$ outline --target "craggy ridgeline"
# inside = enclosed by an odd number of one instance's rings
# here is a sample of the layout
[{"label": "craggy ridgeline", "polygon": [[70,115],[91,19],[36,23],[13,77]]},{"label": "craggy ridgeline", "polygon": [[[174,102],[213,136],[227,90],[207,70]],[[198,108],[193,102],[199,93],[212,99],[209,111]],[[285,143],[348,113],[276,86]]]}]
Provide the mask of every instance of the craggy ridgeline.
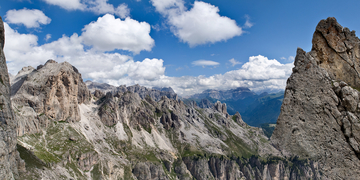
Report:
[{"label": "craggy ridgeline", "polygon": [[[333,17],[320,22],[314,34],[312,51],[308,53],[298,50],[293,73],[288,81],[285,93],[285,97],[275,131],[270,142],[264,135],[261,129],[250,126],[243,122],[239,113],[233,116],[229,115],[225,104],[218,102],[211,108],[200,108],[194,105],[185,105],[175,94],[138,86],[129,86],[111,87],[111,91],[105,92],[95,88],[91,94],[77,69],[66,62],[58,63],[52,60],[36,68],[24,67],[11,82],[11,104],[9,100],[10,92],[5,60],[2,55],[2,76],[4,90],[0,98],[4,98],[1,112],[8,114],[0,126],[5,130],[1,131],[4,144],[2,160],[7,157],[13,161],[0,161],[4,171],[0,171],[6,177],[21,179],[135,179],[141,180],[198,179],[234,180],[239,179],[356,179],[359,175],[359,153],[358,138],[359,96],[356,88],[360,87],[358,70],[360,54],[359,49],[359,40],[354,33],[340,26]],[[17,149],[26,164],[25,168],[15,149],[17,137]],[[11,105],[15,111],[12,115]]]}]

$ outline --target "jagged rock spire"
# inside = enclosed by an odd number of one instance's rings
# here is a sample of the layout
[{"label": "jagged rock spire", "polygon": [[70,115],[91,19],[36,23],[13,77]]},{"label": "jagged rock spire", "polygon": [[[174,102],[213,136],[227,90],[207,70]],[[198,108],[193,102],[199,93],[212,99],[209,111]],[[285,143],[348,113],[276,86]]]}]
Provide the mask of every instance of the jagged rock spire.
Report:
[{"label": "jagged rock spire", "polygon": [[324,179],[358,179],[360,176],[359,144],[360,140],[360,126],[359,96],[359,92],[351,87],[360,87],[359,68],[359,39],[355,36],[355,32],[343,27],[337,23],[336,18],[328,18],[325,20],[321,20],[317,26],[313,38],[313,47],[311,51],[307,53],[299,48],[295,60],[295,66],[292,74],[288,79],[283,102],[278,120],[277,125],[271,138],[272,143],[286,156],[298,156],[301,158],[309,158],[318,162],[320,170],[324,176]]}]

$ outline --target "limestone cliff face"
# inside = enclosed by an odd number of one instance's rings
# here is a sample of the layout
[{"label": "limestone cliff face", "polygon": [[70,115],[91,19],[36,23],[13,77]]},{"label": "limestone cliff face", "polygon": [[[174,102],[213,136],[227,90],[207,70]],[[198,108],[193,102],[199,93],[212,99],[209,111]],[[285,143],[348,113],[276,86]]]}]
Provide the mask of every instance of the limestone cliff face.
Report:
[{"label": "limestone cliff face", "polygon": [[22,163],[20,159],[19,154],[16,150],[17,137],[16,132],[16,128],[17,126],[14,114],[11,106],[10,95],[10,87],[8,71],[7,69],[5,56],[3,51],[4,43],[4,29],[3,22],[0,16],[0,179],[8,180],[9,179],[13,179],[18,177],[18,168]]},{"label": "limestone cliff face", "polygon": [[317,161],[325,179],[357,179],[360,175],[359,169],[360,165],[359,155],[360,131],[359,91],[353,89],[360,87],[359,68],[360,61],[359,50],[360,40],[355,36],[355,32],[341,26],[337,22],[335,18],[329,18],[320,22],[316,28],[313,38],[313,47],[311,52],[306,53],[302,49],[298,49],[292,76],[288,79],[283,103],[277,125],[271,138],[272,143],[287,156],[300,156],[300,158],[309,158]]},{"label": "limestone cliff face", "polygon": [[48,60],[45,65],[40,65],[35,69],[31,67],[25,67],[19,72],[12,83],[12,100],[15,112],[19,122],[18,135],[22,135],[26,133],[35,133],[40,132],[42,127],[47,127],[50,119],[57,121],[75,122],[80,120],[80,116],[78,104],[89,102],[90,94],[85,84],[82,80],[81,75],[75,67],[66,62],[58,63],[53,60]]},{"label": "limestone cliff face", "polygon": [[161,96],[165,96],[171,99],[178,99],[178,95],[175,93],[171,87],[167,88],[157,88],[159,87],[148,88],[138,85],[138,84],[130,86],[122,85],[117,87],[104,83],[100,83],[88,81],[85,82],[85,83],[90,91],[93,93],[101,91],[104,93],[110,92],[113,94],[130,92],[138,94],[141,98],[144,98],[148,96],[152,98],[153,100],[158,101],[163,97]]}]

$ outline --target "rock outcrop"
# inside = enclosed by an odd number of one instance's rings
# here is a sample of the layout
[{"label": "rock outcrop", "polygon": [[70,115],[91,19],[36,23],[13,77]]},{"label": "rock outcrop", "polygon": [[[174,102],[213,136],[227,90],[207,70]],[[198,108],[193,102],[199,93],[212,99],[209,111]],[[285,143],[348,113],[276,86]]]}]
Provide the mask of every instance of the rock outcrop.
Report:
[{"label": "rock outcrop", "polygon": [[12,100],[18,121],[18,135],[22,135],[26,133],[36,133],[40,132],[42,127],[47,127],[50,119],[57,121],[75,122],[80,120],[80,116],[78,104],[89,102],[91,95],[84,83],[78,70],[67,62],[59,63],[53,60],[48,60],[45,64],[37,67],[37,69],[30,67],[23,68],[16,76],[12,83]]},{"label": "rock outcrop", "polygon": [[301,158],[309,158],[317,162],[324,179],[359,179],[360,157],[359,145],[360,141],[360,130],[359,91],[355,89],[359,87],[360,40],[355,36],[355,32],[343,27],[337,23],[336,18],[330,18],[320,21],[313,36],[313,47],[311,51],[307,53],[299,48],[295,59],[295,66],[292,74],[288,80],[280,115],[278,119],[276,127],[270,141],[287,157],[298,156]]},{"label": "rock outcrop", "polygon": [[[189,101],[189,105],[178,99],[171,89],[151,89],[137,85],[131,86],[96,86],[105,88],[94,89],[94,95],[90,94],[76,68],[67,63],[57,63],[52,60],[36,68],[26,67],[21,70],[12,82],[12,100],[18,122],[18,146],[27,165],[28,173],[20,173],[20,179],[156,179],[201,180],[210,179],[221,180],[252,179],[256,180],[267,179],[357,179],[360,175],[360,146],[360,102],[357,81],[358,48],[360,40],[336,23],[335,19],[330,18],[319,23],[315,33],[313,50],[309,54],[298,48],[293,73],[288,81],[280,117],[270,143],[261,128],[252,127],[245,123],[239,112],[232,116],[226,111],[230,106],[219,101],[213,104],[204,101],[205,108],[198,107],[194,101]],[[5,63],[0,64],[0,68],[5,69],[0,75],[1,84],[0,107],[1,132],[5,138],[0,139],[0,146],[4,147],[0,153],[0,172],[7,178],[16,177],[16,168],[20,161],[16,157],[15,144],[16,132],[9,127],[16,127],[16,123],[10,121],[13,116],[9,99],[8,79]],[[251,93],[246,89],[238,89],[230,92],[225,97],[243,98],[240,92]],[[348,70],[348,75],[341,75],[340,71]],[[11,160],[2,162],[3,158]]]},{"label": "rock outcrop", "polygon": [[163,97],[161,96],[165,96],[171,99],[178,99],[178,96],[171,87],[167,88],[160,88],[156,87],[152,88],[147,88],[143,86],[138,85],[138,84],[131,86],[122,85],[117,87],[104,83],[100,83],[88,81],[86,81],[86,84],[89,89],[94,94],[96,90],[100,91],[104,93],[110,92],[115,95],[117,93],[124,93],[129,92],[138,94],[142,99],[146,98],[148,96],[152,98],[153,100],[158,101]]},{"label": "rock outcrop", "polygon": [[24,166],[23,162],[20,158],[19,154],[16,149],[17,140],[17,136],[16,131],[17,125],[13,110],[12,109],[10,98],[10,88],[9,77],[7,68],[6,61],[3,49],[4,45],[4,26],[2,20],[0,16],[0,179],[7,180],[18,178],[18,174],[19,170],[23,170]]}]

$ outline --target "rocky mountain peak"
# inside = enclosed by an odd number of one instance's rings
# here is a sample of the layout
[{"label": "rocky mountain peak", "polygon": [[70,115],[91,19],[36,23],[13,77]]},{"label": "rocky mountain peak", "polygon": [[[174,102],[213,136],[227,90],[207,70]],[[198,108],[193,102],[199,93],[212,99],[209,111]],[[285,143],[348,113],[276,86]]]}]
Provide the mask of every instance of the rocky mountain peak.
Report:
[{"label": "rocky mountain peak", "polygon": [[49,60],[39,68],[35,69],[31,67],[25,67],[17,74],[12,84],[12,99],[14,106],[18,112],[17,115],[19,122],[18,134],[21,135],[25,133],[35,133],[40,131],[41,127],[46,127],[49,122],[48,118],[58,121],[79,121],[80,119],[78,104],[89,102],[90,97],[90,93],[82,79],[81,74],[70,64],[66,62],[58,63],[53,60]]},{"label": "rocky mountain peak", "polygon": [[154,87],[151,89],[153,89],[166,92],[174,93],[175,95],[175,91],[170,87],[160,87],[162,88],[158,87]]},{"label": "rocky mountain peak", "polygon": [[89,89],[94,94],[96,90],[101,91],[105,94],[107,92],[112,92],[116,97],[116,94],[128,92],[135,93],[139,95],[141,99],[144,99],[149,96],[150,97],[154,100],[157,101],[161,100],[162,97],[165,96],[172,99],[178,99],[178,95],[175,93],[171,87],[165,88],[155,88],[157,87],[149,88],[145,87],[138,84],[130,86],[122,85],[121,85],[117,87],[104,83],[100,83],[88,81],[87,80],[86,84]]},{"label": "rocky mountain peak", "polygon": [[324,179],[357,179],[360,175],[359,171],[360,165],[359,155],[360,131],[359,91],[353,88],[359,87],[359,39],[355,36],[355,32],[343,27],[337,23],[336,18],[328,18],[325,20],[320,21],[316,28],[313,38],[313,47],[311,51],[307,53],[303,50],[298,48],[292,75],[288,78],[283,102],[275,130],[271,138],[271,141],[286,157],[297,156],[301,159],[308,158],[316,160],[322,172]]},{"label": "rocky mountain peak", "polygon": [[347,28],[343,28],[337,21],[334,17],[330,17],[325,20],[321,20],[318,24],[314,33],[312,42],[313,44],[311,54],[316,60],[317,64],[328,72],[332,80],[343,81],[347,83],[353,87],[360,88],[360,49],[359,45],[360,41],[355,35],[355,31],[351,31]]}]

